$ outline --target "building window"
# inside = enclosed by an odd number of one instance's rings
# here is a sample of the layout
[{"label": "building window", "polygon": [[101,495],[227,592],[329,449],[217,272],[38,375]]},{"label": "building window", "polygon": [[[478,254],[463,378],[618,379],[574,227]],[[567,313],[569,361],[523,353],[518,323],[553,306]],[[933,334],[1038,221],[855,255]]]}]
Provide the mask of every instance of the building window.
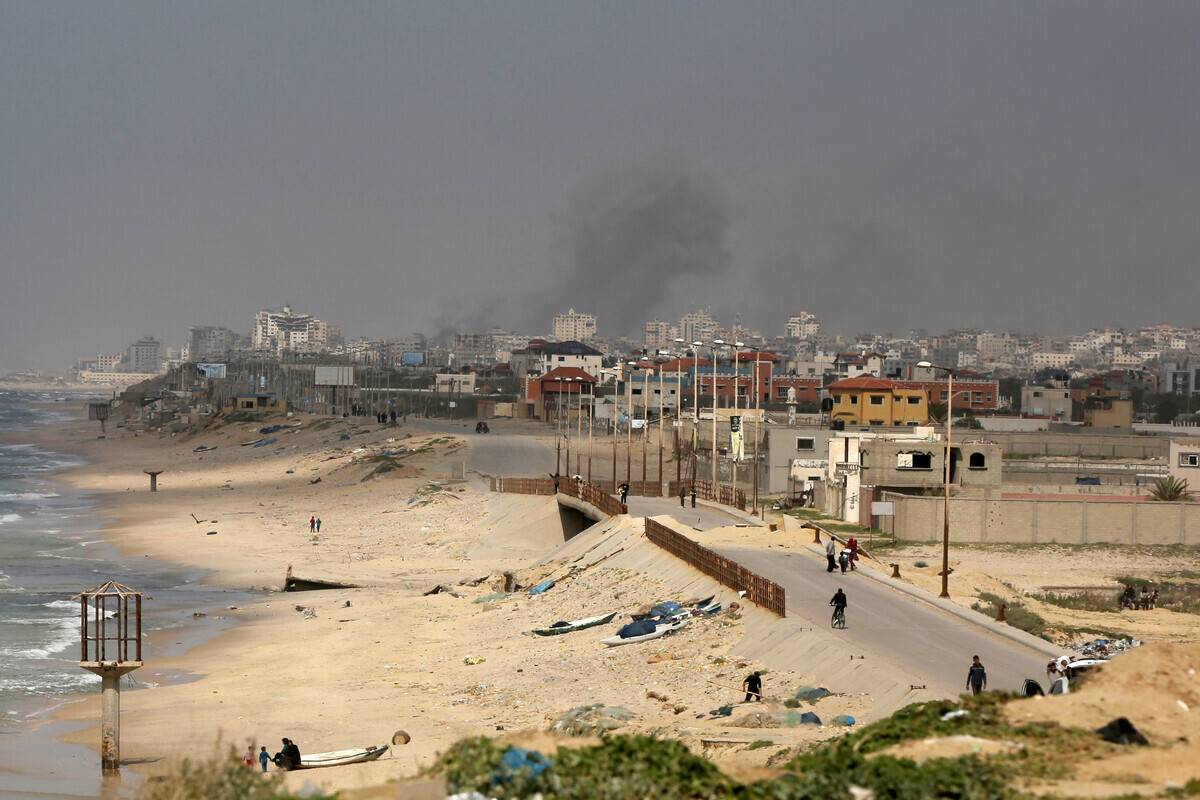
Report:
[{"label": "building window", "polygon": [[858,402],[858,396],[856,395],[851,395],[850,398],[850,403],[855,406]]},{"label": "building window", "polygon": [[870,420],[868,424],[874,426],[881,426],[885,425],[884,420],[878,420],[874,419]]},{"label": "building window", "polygon": [[978,452],[972,452],[969,457],[968,468],[974,470],[983,470],[987,469],[986,462],[986,457],[984,453]]},{"label": "building window", "polygon": [[837,404],[841,404],[844,396],[840,395],[834,395],[834,402]]},{"label": "building window", "polygon": [[1032,393],[1034,398],[1039,398],[1043,396],[1043,395],[1041,391],[1035,391]]},{"label": "building window", "polygon": [[796,442],[796,449],[799,451],[811,451],[815,450],[815,439],[811,437],[797,437]]},{"label": "building window", "polygon": [[902,452],[897,454],[896,461],[896,466],[897,470],[905,471],[912,470],[932,470],[932,453],[916,451],[914,452]]},{"label": "building window", "polygon": [[982,402],[983,398],[983,392],[972,392],[972,401],[976,403]]},{"label": "building window", "polygon": [[919,405],[922,399],[918,396],[910,396],[906,399],[909,405]]},{"label": "building window", "polygon": [[882,395],[870,395],[870,404],[875,405],[882,405],[884,399]]},{"label": "building window", "polygon": [[1188,467],[1200,467],[1200,453],[1181,453],[1179,456],[1179,466]]},{"label": "building window", "polygon": [[945,389],[940,392],[940,401],[944,403],[948,400],[948,393]]}]

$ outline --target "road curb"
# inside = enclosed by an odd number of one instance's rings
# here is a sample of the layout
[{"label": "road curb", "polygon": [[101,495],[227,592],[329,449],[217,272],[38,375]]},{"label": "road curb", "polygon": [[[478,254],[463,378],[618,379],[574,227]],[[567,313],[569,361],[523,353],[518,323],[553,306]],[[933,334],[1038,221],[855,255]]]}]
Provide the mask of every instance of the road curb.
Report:
[{"label": "road curb", "polygon": [[[987,631],[1027,647],[1052,658],[1063,654],[1064,649],[1033,635],[1004,623],[991,620],[975,611],[934,595],[924,589],[878,573],[873,568],[861,567],[856,571],[872,580],[913,597]],[[809,544],[804,548],[824,560],[824,551],[814,544]]]}]

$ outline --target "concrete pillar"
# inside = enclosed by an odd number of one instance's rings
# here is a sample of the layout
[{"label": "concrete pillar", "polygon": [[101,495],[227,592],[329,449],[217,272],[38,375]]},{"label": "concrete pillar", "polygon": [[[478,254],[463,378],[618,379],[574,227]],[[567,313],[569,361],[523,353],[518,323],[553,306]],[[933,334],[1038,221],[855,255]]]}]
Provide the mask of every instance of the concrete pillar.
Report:
[{"label": "concrete pillar", "polygon": [[102,688],[101,754],[103,772],[115,772],[119,770],[120,758],[120,689],[119,685],[120,671],[114,668],[101,670]]}]

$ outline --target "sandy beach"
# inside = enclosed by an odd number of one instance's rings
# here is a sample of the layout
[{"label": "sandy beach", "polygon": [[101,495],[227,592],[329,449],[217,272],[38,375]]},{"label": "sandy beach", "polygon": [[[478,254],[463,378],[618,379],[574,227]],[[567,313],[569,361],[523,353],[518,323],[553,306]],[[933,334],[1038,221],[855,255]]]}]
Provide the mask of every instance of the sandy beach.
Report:
[{"label": "sandy beach", "polygon": [[[582,565],[603,560],[540,598],[519,593],[489,602],[474,602],[501,587],[503,570],[516,570],[524,585],[565,572],[584,536],[566,542],[553,498],[490,494],[478,474],[462,477],[470,430],[447,422],[384,428],[364,422],[302,416],[268,422],[289,425],[264,447],[244,446],[266,422],[219,424],[184,436],[115,429],[99,440],[92,422],[71,424],[43,433],[46,446],[78,453],[89,463],[60,477],[95,497],[110,523],[106,535],[128,559],[153,558],[204,571],[206,584],[245,592],[252,600],[195,618],[198,626],[217,616],[235,623],[228,631],[185,653],[145,668],[195,677],[123,694],[122,758],[137,773],[153,774],[187,755],[208,754],[219,742],[264,744],[274,753],[283,735],[298,741],[305,752],[388,744],[396,731],[407,731],[412,740],[375,763],[288,775],[290,783],[342,788],[376,785],[416,773],[452,742],[466,736],[542,730],[570,708],[597,702],[629,710],[628,731],[664,731],[721,760],[759,739],[773,744],[734,758],[740,768],[764,763],[779,748],[838,735],[838,728],[808,726],[757,731],[733,725],[743,712],[713,721],[707,712],[741,700],[741,678],[756,667],[767,672],[766,696],[778,700],[818,679],[759,639],[775,618],[757,609],[700,621],[658,644],[606,649],[597,641],[612,628],[547,638],[530,635],[531,628],[598,613],[628,612],[663,599],[716,594],[729,602],[737,596],[645,542],[640,521],[621,516],[588,537],[609,540],[609,550],[589,544]],[[86,695],[58,710],[59,721],[82,724],[66,740],[94,748],[97,741],[98,695]],[[821,702],[821,715],[870,715],[872,698],[843,686]],[[352,583],[361,588],[309,593],[280,593],[289,565],[297,576]],[[161,469],[158,493],[148,492],[147,468]],[[620,537],[629,538],[625,551],[608,558]],[[310,533],[308,519],[321,517],[321,533]],[[423,594],[440,583],[454,591]]]}]

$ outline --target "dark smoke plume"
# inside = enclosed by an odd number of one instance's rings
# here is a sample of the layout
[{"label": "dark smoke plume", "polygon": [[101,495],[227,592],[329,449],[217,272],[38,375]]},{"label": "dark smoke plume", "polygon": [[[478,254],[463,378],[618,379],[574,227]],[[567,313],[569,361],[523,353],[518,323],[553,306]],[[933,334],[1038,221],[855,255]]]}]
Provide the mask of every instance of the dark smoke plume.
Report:
[{"label": "dark smoke plume", "polygon": [[570,307],[597,314],[601,336],[639,333],[642,323],[659,311],[679,313],[680,298],[704,295],[703,282],[728,270],[731,260],[725,237],[730,224],[729,203],[723,190],[710,177],[693,171],[685,162],[672,158],[657,158],[608,170],[584,180],[570,193],[565,207],[555,216],[557,273],[547,296],[556,311]]}]

